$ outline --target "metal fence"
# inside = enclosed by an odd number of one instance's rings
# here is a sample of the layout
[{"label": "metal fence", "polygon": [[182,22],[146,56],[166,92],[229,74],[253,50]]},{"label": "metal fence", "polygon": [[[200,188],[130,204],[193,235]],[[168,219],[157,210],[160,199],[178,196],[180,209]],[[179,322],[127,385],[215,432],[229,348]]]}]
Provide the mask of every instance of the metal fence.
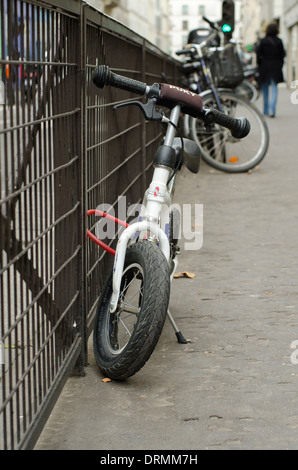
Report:
[{"label": "metal fence", "polygon": [[121,203],[129,205],[140,201],[151,173],[153,156],[162,136],[157,124],[143,122],[139,111],[125,108],[115,113],[112,106],[130,97],[126,92],[113,89],[98,91],[92,83],[91,76],[94,66],[101,63],[107,64],[115,71],[149,83],[161,80],[161,73],[165,74],[169,82],[177,82],[179,70],[174,60],[128,29],[78,0],[44,2],[40,1],[0,0],[0,180],[0,307],[1,311],[0,326],[0,449],[29,449],[33,447],[70,373],[83,374],[87,356],[87,341],[91,332],[98,299],[104,282],[111,269],[113,258],[86,237],[86,229],[95,230],[96,216],[86,217],[86,211],[104,203],[114,207],[116,217]]}]

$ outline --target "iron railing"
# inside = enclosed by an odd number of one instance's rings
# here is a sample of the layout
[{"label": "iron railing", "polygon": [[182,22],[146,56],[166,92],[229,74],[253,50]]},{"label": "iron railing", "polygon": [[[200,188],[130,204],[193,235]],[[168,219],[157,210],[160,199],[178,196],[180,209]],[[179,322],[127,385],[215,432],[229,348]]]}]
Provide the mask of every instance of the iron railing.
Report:
[{"label": "iron railing", "polygon": [[150,83],[161,80],[161,73],[165,74],[169,82],[177,82],[179,70],[176,62],[151,44],[122,25],[78,0],[44,2],[16,0],[0,0],[0,175],[0,261],[0,361],[1,365],[0,449],[29,449],[33,447],[70,373],[84,374],[84,366],[87,360],[87,341],[92,331],[93,321],[100,292],[112,265],[112,257],[86,238],[86,229],[95,230],[96,216],[86,217],[86,211],[106,203],[118,213],[124,200],[127,206],[140,201],[151,174],[153,156],[163,134],[156,124],[144,122],[139,113],[124,108],[115,113],[112,105],[130,98],[126,92],[113,89],[97,90],[92,83],[91,74],[96,64],[107,63],[113,70]]}]

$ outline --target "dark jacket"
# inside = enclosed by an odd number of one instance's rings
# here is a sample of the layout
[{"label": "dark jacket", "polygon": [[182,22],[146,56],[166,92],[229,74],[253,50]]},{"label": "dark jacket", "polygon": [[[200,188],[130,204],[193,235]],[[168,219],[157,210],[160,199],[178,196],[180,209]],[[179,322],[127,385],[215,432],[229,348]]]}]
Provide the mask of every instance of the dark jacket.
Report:
[{"label": "dark jacket", "polygon": [[259,45],[257,49],[257,61],[259,68],[259,82],[261,83],[268,82],[271,78],[277,83],[283,82],[284,80],[282,69],[284,62],[285,55],[286,55],[282,40],[276,36],[268,35],[261,40]]}]

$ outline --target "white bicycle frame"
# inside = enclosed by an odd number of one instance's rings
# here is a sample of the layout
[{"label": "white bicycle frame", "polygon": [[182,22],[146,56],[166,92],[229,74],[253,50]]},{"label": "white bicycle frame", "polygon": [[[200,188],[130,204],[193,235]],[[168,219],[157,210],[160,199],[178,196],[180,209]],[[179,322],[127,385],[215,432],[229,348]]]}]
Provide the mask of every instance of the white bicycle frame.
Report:
[{"label": "white bicycle frame", "polygon": [[[151,183],[144,196],[141,220],[128,226],[120,236],[115,251],[111,250],[115,256],[112,278],[112,292],[110,304],[110,312],[115,314],[118,305],[127,247],[138,239],[146,238],[159,246],[165,257],[165,262],[169,264],[170,278],[173,279],[177,266],[176,255],[180,252],[172,238],[172,232],[167,237],[166,226],[174,230],[174,223],[170,218],[170,208],[177,171],[183,162],[192,173],[197,173],[199,169],[200,155],[200,148],[195,142],[180,136],[176,138],[176,131],[180,134],[177,126],[179,121],[181,109],[188,114],[200,117],[207,127],[212,122],[219,123],[232,130],[237,137],[245,137],[250,129],[249,123],[245,118],[233,119],[215,110],[204,109],[201,99],[198,95],[177,87],[165,84],[148,86],[144,83],[129,79],[111,72],[107,66],[100,66],[93,74],[93,82],[100,88],[109,85],[149,96],[146,106],[140,102],[134,101],[117,105],[116,108],[130,104],[138,105],[142,110],[147,120],[167,122],[168,126],[163,144],[159,147],[154,162],[154,171]],[[171,108],[170,119],[155,111],[155,104]],[[186,343],[168,310],[168,315],[174,329],[179,342]],[[98,240],[98,244],[108,251],[108,246]],[[175,232],[174,241],[178,237]],[[174,209],[171,218],[174,219]]]},{"label": "white bicycle frame", "polygon": [[[120,288],[127,248],[137,233],[140,234],[139,238],[150,238],[155,237],[159,244],[160,248],[164,254],[167,261],[170,262],[170,243],[165,231],[166,226],[169,224],[169,209],[171,204],[174,185],[174,177],[168,187],[168,183],[172,170],[171,168],[157,165],[154,170],[152,181],[144,196],[143,207],[142,221],[134,223],[124,230],[119,238],[116,249],[113,271],[113,291],[111,299],[110,309],[111,313],[116,312],[120,292]],[[179,119],[181,106],[177,104],[171,112],[170,119],[164,118],[165,122],[169,122],[164,144],[169,147],[175,147],[174,143],[176,131],[172,124],[177,125]],[[172,279],[178,263],[175,259],[175,267],[170,278]]]}]

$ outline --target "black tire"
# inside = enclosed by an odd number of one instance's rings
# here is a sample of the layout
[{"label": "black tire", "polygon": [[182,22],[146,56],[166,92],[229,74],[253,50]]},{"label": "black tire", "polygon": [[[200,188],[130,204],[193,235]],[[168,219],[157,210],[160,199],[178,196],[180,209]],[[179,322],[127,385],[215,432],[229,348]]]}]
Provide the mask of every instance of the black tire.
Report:
[{"label": "black tire", "polygon": [[167,313],[170,294],[170,284],[169,265],[160,249],[152,242],[145,240],[133,244],[127,249],[118,305],[115,313],[110,313],[110,303],[112,292],[112,275],[110,278],[100,300],[97,311],[94,330],[94,351],[96,362],[104,375],[114,380],[123,380],[133,375],[141,369],[150,357],[160,337]]},{"label": "black tire", "polygon": [[[202,158],[206,163],[219,170],[231,173],[238,173],[245,172],[254,168],[262,161],[267,152],[269,144],[269,131],[265,119],[258,109],[250,102],[238,96],[234,92],[227,90],[218,90],[221,103],[224,113],[236,118],[243,116],[249,120],[251,126],[251,130],[247,137],[240,139],[233,138],[230,132],[225,128],[217,124],[213,124],[207,131],[201,120],[194,118],[190,118],[189,122],[190,132],[190,136],[198,145],[201,151]],[[216,108],[217,107],[213,93],[211,91],[202,93],[203,102],[204,106]]]},{"label": "black tire", "polygon": [[251,103],[255,103],[259,97],[260,93],[259,89],[252,83],[248,80],[243,80],[238,87],[236,87],[235,91],[236,95],[237,95],[251,102]]}]

